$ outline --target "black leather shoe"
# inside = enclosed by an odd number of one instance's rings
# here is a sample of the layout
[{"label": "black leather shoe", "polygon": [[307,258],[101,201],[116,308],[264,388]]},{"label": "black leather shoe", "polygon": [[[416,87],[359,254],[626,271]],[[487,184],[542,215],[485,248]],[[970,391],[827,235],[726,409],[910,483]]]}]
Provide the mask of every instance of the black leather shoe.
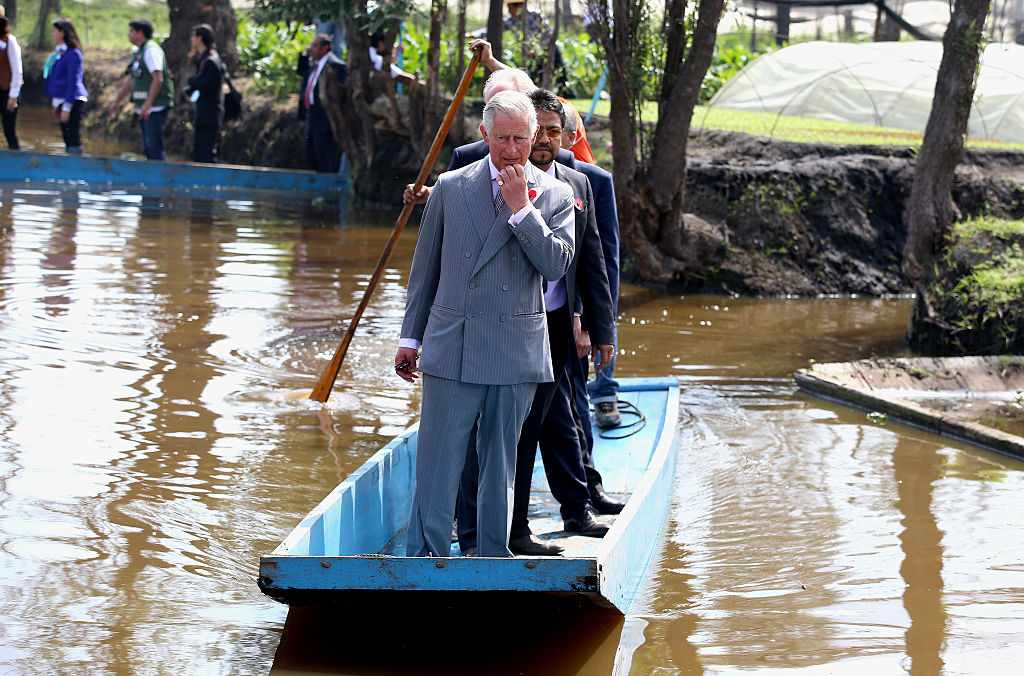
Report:
[{"label": "black leather shoe", "polygon": [[620,514],[625,506],[625,502],[619,501],[609,496],[602,490],[591,492],[591,503],[596,511],[600,514],[609,515]]},{"label": "black leather shoe", "polygon": [[470,547],[465,550],[461,552],[461,556],[466,557],[478,557],[478,552],[477,547],[473,546],[475,547]]},{"label": "black leather shoe", "polygon": [[509,549],[513,554],[531,556],[556,556],[563,552],[563,548],[555,544],[541,541],[528,534],[520,537],[511,539],[509,543]]},{"label": "black leather shoe", "polygon": [[602,537],[609,531],[609,526],[603,523],[597,519],[597,513],[593,506],[587,504],[582,514],[577,517],[564,519],[564,531],[575,533],[590,537]]}]

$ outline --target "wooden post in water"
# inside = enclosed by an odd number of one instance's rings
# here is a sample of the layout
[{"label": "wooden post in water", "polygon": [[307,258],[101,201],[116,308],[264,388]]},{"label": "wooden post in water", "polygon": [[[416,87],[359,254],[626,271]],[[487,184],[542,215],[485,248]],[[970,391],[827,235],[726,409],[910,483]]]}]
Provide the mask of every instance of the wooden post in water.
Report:
[{"label": "wooden post in water", "polygon": [[[309,398],[319,402],[326,402],[330,394],[348,348],[358,324],[365,310],[402,231],[415,205],[410,203],[405,205],[387,242],[367,287],[347,330],[332,359],[321,376]],[[418,192],[424,185],[455,117],[481,58],[481,51],[477,50],[465,71],[455,94],[414,184],[414,192]]]}]

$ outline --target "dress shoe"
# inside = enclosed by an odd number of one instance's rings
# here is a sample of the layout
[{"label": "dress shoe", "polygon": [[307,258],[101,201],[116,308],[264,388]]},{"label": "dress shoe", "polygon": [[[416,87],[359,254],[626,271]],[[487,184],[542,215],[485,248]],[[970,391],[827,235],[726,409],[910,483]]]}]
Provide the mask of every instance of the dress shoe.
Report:
[{"label": "dress shoe", "polygon": [[595,418],[597,426],[601,428],[611,428],[619,426],[621,422],[621,416],[618,409],[617,402],[613,401],[595,403]]},{"label": "dress shoe", "polygon": [[590,537],[602,537],[609,531],[609,526],[597,519],[597,513],[593,506],[588,503],[583,512],[578,517],[568,518],[564,518],[564,530],[568,532],[575,533]]},{"label": "dress shoe", "polygon": [[535,538],[532,535],[528,534],[523,536],[511,539],[509,542],[509,549],[513,554],[531,556],[558,556],[564,549],[556,544],[541,541]]},{"label": "dress shoe", "polygon": [[478,557],[478,550],[476,546],[470,547],[465,550],[461,552],[461,556],[466,557]]},{"label": "dress shoe", "polygon": [[621,513],[626,503],[609,497],[603,490],[591,491],[591,503],[596,511],[600,514],[605,515],[612,515]]}]

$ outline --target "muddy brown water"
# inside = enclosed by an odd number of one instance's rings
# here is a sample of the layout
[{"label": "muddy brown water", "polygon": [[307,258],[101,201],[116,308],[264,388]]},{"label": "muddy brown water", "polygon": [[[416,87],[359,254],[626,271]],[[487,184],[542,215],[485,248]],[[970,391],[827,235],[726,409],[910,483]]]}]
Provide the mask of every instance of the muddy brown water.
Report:
[{"label": "muddy brown water", "polygon": [[[50,107],[24,105],[19,108],[16,129],[19,141],[22,150],[37,152],[49,152],[64,153],[65,147],[58,122],[52,118]],[[127,154],[142,155],[141,140],[136,144],[124,142],[97,136],[83,130],[81,138],[84,153],[99,156],[112,156],[117,157]],[[0,140],[0,147],[7,149],[6,140]]]},{"label": "muddy brown water", "polygon": [[292,610],[261,595],[255,583],[259,554],[271,551],[308,510],[383,444],[417,418],[419,390],[394,377],[392,366],[415,230],[404,234],[341,370],[333,400],[326,409],[295,394],[312,388],[336,346],[394,222],[395,213],[350,212],[337,202],[240,195],[225,200],[104,190],[63,191],[0,185],[0,599],[0,672],[7,674],[519,673],[584,674],[631,673],[1012,674],[1024,657],[1024,514],[1020,508],[1024,464],[892,424],[874,424],[862,413],[800,394],[789,375],[810,360],[831,361],[907,354],[900,342],[910,306],[906,299],[740,299],[687,296],[627,286],[622,293],[619,376],[677,375],[682,386],[678,472],[670,514],[633,613],[624,619],[587,610],[385,605],[363,609]]}]

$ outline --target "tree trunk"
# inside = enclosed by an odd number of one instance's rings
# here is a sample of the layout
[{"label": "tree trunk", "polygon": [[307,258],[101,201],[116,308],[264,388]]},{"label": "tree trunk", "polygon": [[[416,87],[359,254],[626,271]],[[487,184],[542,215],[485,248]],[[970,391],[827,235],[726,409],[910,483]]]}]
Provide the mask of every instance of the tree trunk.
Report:
[{"label": "tree trunk", "polygon": [[529,32],[528,18],[529,4],[527,0],[523,0],[519,23],[520,35],[518,36],[520,47],[520,63],[523,70],[530,70],[528,58],[529,58],[528,42]]},{"label": "tree trunk", "polygon": [[[465,42],[466,24],[466,10],[467,0],[459,0],[459,10],[457,24],[457,47],[458,51],[457,64],[457,72],[455,78],[455,82],[459,82],[467,66],[466,59],[466,46]],[[465,133],[465,106],[460,106],[457,112],[454,124],[454,128],[461,134]]]},{"label": "tree trunk", "polygon": [[556,59],[557,49],[557,41],[559,37],[561,18],[560,6],[556,0],[553,26],[552,33],[546,52],[542,73],[542,83],[543,88],[551,90],[554,76],[554,67]]},{"label": "tree trunk", "polygon": [[51,24],[49,18],[52,13],[59,14],[61,10],[60,4],[60,0],[40,0],[39,11],[36,29],[36,34],[32,42],[32,47],[39,49],[48,49],[53,47],[51,36]]},{"label": "tree trunk", "polygon": [[[343,117],[346,123],[337,140],[341,148],[348,156],[353,177],[357,180],[367,170],[376,151],[374,124],[376,120],[369,110],[376,96],[372,78],[375,71],[369,59],[369,36],[356,25],[353,16],[366,16],[366,0],[357,0],[356,10],[345,17],[348,39],[347,63],[349,70],[349,85],[346,98],[342,101]],[[358,182],[355,187],[358,193]]]},{"label": "tree trunk", "polygon": [[[898,23],[889,15],[885,15],[882,19],[880,35],[878,41],[888,41],[895,42],[900,40],[901,33],[901,29]],[[902,15],[903,3],[899,2],[893,6],[893,10]]]},{"label": "tree trunk", "polygon": [[789,42],[791,22],[791,9],[790,5],[782,4],[776,5],[776,28],[775,41],[777,46],[784,47]]},{"label": "tree trunk", "polygon": [[487,24],[487,39],[491,43],[494,56],[500,61],[503,53],[503,24],[504,0],[490,0]]},{"label": "tree trunk", "polygon": [[[659,119],[650,143],[644,141],[640,113],[645,81],[641,43],[645,11],[642,0],[614,0],[614,30],[604,40],[608,60],[615,185],[622,241],[636,260],[639,274],[648,281],[665,282],[692,266],[692,256],[686,251],[683,213],[686,173],[686,143],[693,110],[698,101],[701,82],[711,62],[718,25],[725,0],[701,0],[693,33],[687,40],[686,0],[668,0],[665,4],[662,39],[667,46],[663,85],[659,94]],[[680,47],[689,44],[688,52]]]},{"label": "tree trunk", "polygon": [[926,288],[934,273],[934,262],[942,249],[944,240],[952,224],[960,216],[951,196],[955,169],[961,160],[974,91],[979,60],[982,32],[990,0],[957,0],[943,40],[943,53],[938,72],[932,106],[919,155],[912,189],[904,212],[907,234],[902,263],[903,270],[912,283],[924,308],[928,307]]},{"label": "tree trunk", "polygon": [[233,72],[238,65],[237,38],[237,18],[230,0],[168,0],[169,17],[171,25],[170,35],[162,44],[168,63],[168,67],[174,79],[176,91],[180,92],[182,87],[194,72],[194,67],[188,57],[192,29],[199,24],[206,23],[212,27],[215,38],[215,46],[229,72]]},{"label": "tree trunk", "polygon": [[[425,131],[437,129],[444,114],[439,108],[440,102],[440,48],[441,36],[447,17],[447,5],[446,0],[433,0],[431,6],[431,25],[429,37],[428,56],[428,68],[426,102]],[[430,133],[428,139],[426,135],[422,136],[428,145],[420,154],[425,156],[434,135]]]},{"label": "tree trunk", "polygon": [[904,220],[907,226],[907,237],[903,252],[902,269],[914,287],[917,298],[908,326],[907,337],[908,342],[924,347],[931,327],[945,325],[943,319],[937,315],[928,292],[936,274],[936,265],[953,222],[961,216],[951,196],[955,169],[963,157],[964,143],[977,76],[983,28],[990,0],[957,0],[943,40],[943,53],[938,72],[932,108],[928,119],[911,191],[904,212]]}]

